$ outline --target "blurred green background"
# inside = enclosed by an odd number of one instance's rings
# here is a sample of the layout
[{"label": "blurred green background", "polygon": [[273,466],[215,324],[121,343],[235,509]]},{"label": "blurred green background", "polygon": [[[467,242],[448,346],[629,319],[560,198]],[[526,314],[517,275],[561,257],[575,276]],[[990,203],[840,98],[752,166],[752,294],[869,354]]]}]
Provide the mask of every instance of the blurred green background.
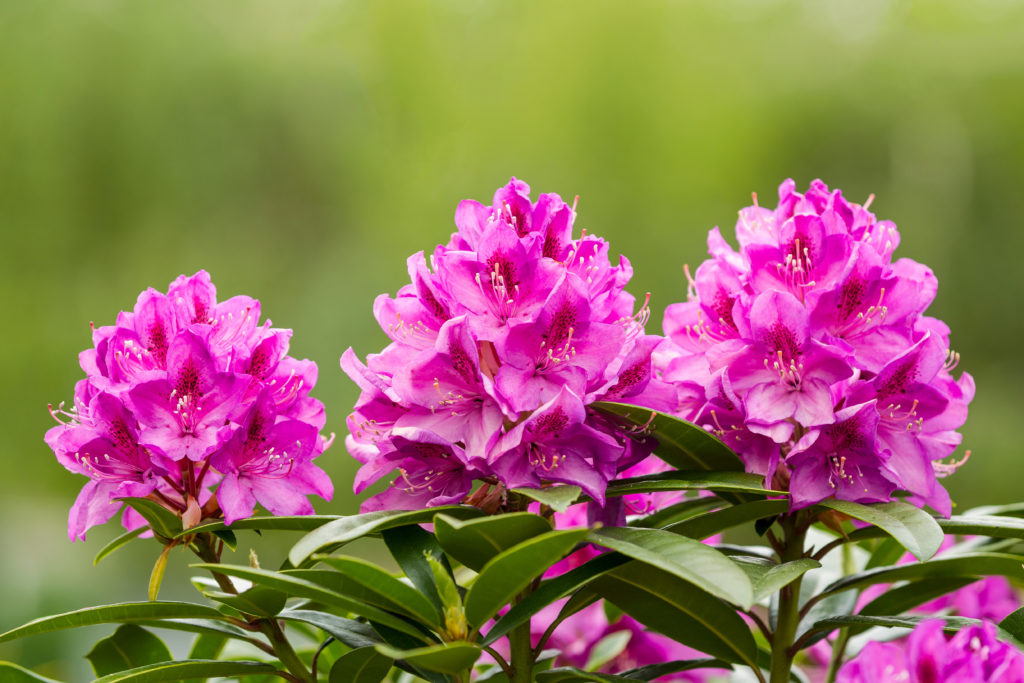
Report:
[{"label": "blurred green background", "polygon": [[[357,394],[336,363],[348,345],[364,355],[384,345],[370,311],[374,296],[404,284],[406,255],[447,240],[459,199],[483,200],[515,173],[539,190],[580,197],[578,226],[605,237],[635,265],[633,293],[653,292],[654,331],[665,305],[684,297],[682,265],[703,260],[705,232],[716,224],[728,232],[753,191],[772,206],[779,181],[792,176],[801,188],[817,176],[858,202],[876,192],[875,213],[898,223],[904,239],[898,253],[927,263],[939,274],[940,291],[931,313],[945,319],[979,389],[964,434],[973,459],[947,484],[961,507],[1022,499],[1018,411],[1024,365],[1020,354],[1024,190],[1024,8],[1014,1],[899,1],[519,2],[155,2],[1,0],[0,10],[0,280],[4,309],[0,503],[0,631],[40,615],[107,601],[142,599],[156,548],[138,542],[94,568],[90,558],[118,530],[112,525],[92,530],[86,544],[66,541],[65,514],[84,480],[61,469],[43,443],[48,403],[71,398],[79,351],[90,344],[88,323],[109,324],[147,285],[163,289],[176,275],[207,268],[223,297],[248,293],[278,326],[294,328],[292,354],[321,364],[317,394],[328,407],[328,430],[344,435],[344,418]],[[83,655],[104,629],[35,638],[0,647],[0,655],[56,677],[88,678]],[[335,480],[338,493],[320,512],[351,513],[358,504],[349,493],[353,468],[340,442],[320,461]],[[190,598],[185,556],[175,552],[162,597]],[[291,537],[259,545],[272,566]]]}]

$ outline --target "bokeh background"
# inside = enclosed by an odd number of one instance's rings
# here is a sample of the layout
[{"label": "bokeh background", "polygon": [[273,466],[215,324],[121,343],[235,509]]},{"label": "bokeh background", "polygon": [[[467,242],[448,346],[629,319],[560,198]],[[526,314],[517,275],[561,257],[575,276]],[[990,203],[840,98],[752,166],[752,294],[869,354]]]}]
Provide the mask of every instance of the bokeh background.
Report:
[{"label": "bokeh background", "polygon": [[[0,277],[5,328],[0,341],[0,631],[40,615],[108,601],[142,599],[156,549],[136,542],[94,568],[90,558],[118,529],[93,529],[84,544],[66,541],[65,514],[84,480],[61,469],[43,443],[48,403],[70,398],[91,322],[108,325],[147,285],[163,289],[177,274],[209,269],[222,296],[251,294],[278,326],[294,328],[292,355],[315,359],[322,369],[316,393],[328,407],[328,430],[344,435],[344,418],[357,393],[338,368],[338,357],[351,344],[362,356],[385,344],[370,312],[374,296],[404,284],[406,255],[447,240],[460,198],[485,200],[514,173],[538,190],[580,197],[578,225],[606,238],[635,265],[633,293],[653,292],[654,330],[665,305],[684,298],[683,264],[702,261],[706,231],[716,224],[729,231],[752,191],[773,206],[777,183],[792,176],[800,188],[819,176],[858,202],[875,193],[874,212],[899,224],[904,239],[898,253],[925,262],[937,272],[941,287],[931,313],[945,319],[979,390],[963,433],[974,457],[947,484],[961,507],[1020,500],[1024,466],[1020,449],[1024,268],[1024,6],[1014,1],[774,0],[523,2],[188,1],[174,2],[1,0],[0,9]],[[57,634],[0,646],[0,655],[55,677],[82,681],[90,672],[82,656],[104,629]],[[322,460],[339,492],[317,511],[348,514],[357,508],[349,487],[354,469],[340,441]],[[185,554],[174,554],[162,597],[191,598]],[[281,550],[261,540],[268,566]]]}]

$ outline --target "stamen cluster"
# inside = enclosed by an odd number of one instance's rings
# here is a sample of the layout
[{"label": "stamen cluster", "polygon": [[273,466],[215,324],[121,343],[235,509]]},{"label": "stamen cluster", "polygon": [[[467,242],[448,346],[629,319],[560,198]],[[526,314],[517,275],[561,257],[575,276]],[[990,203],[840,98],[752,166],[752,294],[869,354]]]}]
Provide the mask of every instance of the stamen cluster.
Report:
[{"label": "stamen cluster", "polygon": [[[114,325],[93,329],[93,347],[80,353],[80,364],[87,376],[76,384],[74,406],[50,411],[59,424],[48,431],[45,439],[65,468],[90,478],[69,513],[69,537],[83,539],[89,527],[108,521],[122,506],[121,497],[150,497],[182,517],[188,527],[205,518],[224,518],[228,523],[252,515],[257,501],[273,514],[310,514],[313,510],[306,496],[313,493],[329,500],[334,490],[328,476],[311,461],[331,443],[320,434],[325,422],[323,404],[308,395],[318,378],[316,364],[286,355],[292,330],[272,328],[269,320],[260,325],[260,302],[241,295],[219,303],[208,273],[201,271],[190,277],[179,276],[164,294],[151,288],[140,294],[132,312],[120,312]],[[128,507],[121,521],[131,530],[145,522]]]},{"label": "stamen cluster", "polygon": [[428,264],[422,251],[408,258],[410,281],[394,297],[384,294],[377,298],[373,312],[392,343],[362,364],[350,348],[341,359],[342,367],[363,391],[348,424],[347,448],[363,464],[354,483],[357,493],[392,471],[399,473],[388,489],[364,502],[363,510],[413,508],[465,500],[477,480],[486,482],[468,501],[485,507],[499,503],[506,489],[556,482],[575,484],[602,504],[607,480],[645,454],[610,422],[599,419],[587,406],[598,400],[619,400],[656,406],[661,395],[667,408],[671,388],[651,378],[651,351],[664,339],[643,333],[648,313],[646,303],[634,314],[634,298],[623,289],[633,273],[624,256],[615,267],[609,262],[607,242],[594,236],[572,237],[576,211],[555,194],[544,194],[532,202],[527,184],[515,179],[497,191],[490,207],[471,200],[461,202],[454,217],[458,229],[447,244],[436,248]]},{"label": "stamen cluster", "polygon": [[949,495],[937,480],[958,466],[939,462],[956,450],[974,388],[971,375],[951,376],[959,356],[949,350],[949,328],[941,321],[923,314],[937,292],[937,279],[929,268],[907,258],[892,260],[900,236],[894,223],[879,220],[864,206],[849,202],[818,179],[801,195],[789,179],[779,187],[779,205],[772,211],[755,204],[740,211],[736,229],[740,250],[734,250],[715,227],[708,235],[709,258],[689,278],[688,301],[667,307],[663,328],[673,344],[658,356],[663,378],[677,385],[677,413],[715,433],[742,457],[749,471],[765,475],[769,485],[790,489],[794,508],[805,507],[831,496],[859,502],[888,501],[897,489],[909,492],[911,501],[950,514]]}]

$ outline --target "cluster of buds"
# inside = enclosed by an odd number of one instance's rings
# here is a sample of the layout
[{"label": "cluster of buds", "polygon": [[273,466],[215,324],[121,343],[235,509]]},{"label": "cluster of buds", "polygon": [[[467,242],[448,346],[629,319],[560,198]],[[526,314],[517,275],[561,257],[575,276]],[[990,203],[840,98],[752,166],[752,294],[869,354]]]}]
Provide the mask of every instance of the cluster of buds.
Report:
[{"label": "cluster of buds", "polygon": [[689,279],[688,301],[667,307],[663,327],[673,346],[658,357],[665,378],[679,389],[676,413],[711,430],[742,457],[748,470],[764,475],[772,487],[789,489],[794,510],[831,497],[860,502],[887,501],[898,490],[909,492],[911,500],[949,515],[951,506],[948,494],[937,480],[957,466],[940,462],[955,451],[975,385],[966,372],[956,381],[950,373],[959,357],[949,350],[949,329],[943,322],[923,314],[937,292],[937,280],[929,268],[907,258],[892,260],[900,238],[894,223],[877,220],[867,207],[846,200],[819,180],[801,195],[790,179],[779,187],[779,204],[773,211],[755,204],[740,211],[736,229],[740,250],[734,250],[715,227],[708,239],[710,257]]},{"label": "cluster of buds", "polygon": [[663,338],[643,333],[648,313],[646,303],[635,313],[635,299],[623,289],[633,273],[625,257],[612,266],[607,242],[591,235],[571,236],[576,212],[556,194],[543,194],[533,203],[527,184],[514,179],[496,192],[491,206],[463,200],[455,214],[457,229],[448,244],[435,248],[429,268],[422,251],[407,260],[411,281],[394,296],[380,295],[373,306],[377,320],[392,341],[381,353],[369,355],[364,366],[350,348],[341,359],[342,367],[363,391],[349,419],[348,451],[363,464],[354,483],[357,493],[389,473],[398,472],[390,487],[365,502],[362,509],[406,509],[463,501],[477,481],[486,482],[470,502],[491,505],[508,489],[558,482],[578,485],[601,505],[608,480],[647,453],[587,406],[598,400],[618,400],[655,407],[670,407],[671,388],[652,379],[651,354]]},{"label": "cluster of buds", "polygon": [[[287,356],[291,330],[271,328],[270,320],[261,325],[259,301],[240,295],[219,303],[208,273],[201,271],[190,277],[179,276],[165,294],[150,288],[140,295],[132,312],[120,312],[114,325],[93,329],[93,347],[80,353],[80,363],[87,376],[76,384],[73,407],[50,409],[59,424],[47,432],[46,441],[64,467],[89,478],[69,513],[69,537],[83,539],[89,527],[106,522],[122,508],[121,497],[149,497],[181,516],[187,528],[206,518],[222,518],[227,522],[252,515],[257,502],[274,514],[312,514],[307,494],[330,498],[334,490],[328,476],[311,461],[331,443],[320,434],[325,421],[323,404],[308,395],[317,378],[316,363]],[[145,522],[128,507],[121,521],[131,530]]]}]

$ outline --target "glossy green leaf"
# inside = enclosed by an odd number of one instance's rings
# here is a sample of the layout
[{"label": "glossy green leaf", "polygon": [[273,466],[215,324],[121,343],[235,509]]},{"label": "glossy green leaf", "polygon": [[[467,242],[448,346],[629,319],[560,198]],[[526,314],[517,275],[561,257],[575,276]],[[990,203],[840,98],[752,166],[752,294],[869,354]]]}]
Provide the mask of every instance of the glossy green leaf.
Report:
[{"label": "glossy green leaf", "polygon": [[528,512],[516,512],[463,521],[455,519],[443,514],[436,515],[434,519],[435,535],[442,548],[455,559],[474,570],[478,571],[495,556],[521,542],[552,530],[551,523],[542,517]]},{"label": "glossy green leaf", "polygon": [[230,550],[237,550],[237,538],[234,532],[230,529],[215,529],[210,532],[222,541]]},{"label": "glossy green leaf", "polygon": [[599,673],[587,671],[574,667],[559,667],[544,672],[538,673],[535,680],[539,683],[623,683],[632,680],[616,675]]},{"label": "glossy green leaf", "polygon": [[39,618],[0,635],[0,643],[32,635],[70,628],[108,623],[134,623],[159,619],[182,618],[199,618],[219,620],[224,617],[213,608],[203,605],[181,602],[152,602],[125,603],[85,608],[70,612]]},{"label": "glossy green leaf", "polygon": [[679,660],[640,667],[624,671],[619,674],[630,680],[638,680],[649,681],[673,673],[704,669],[732,670],[732,665],[726,662],[710,658],[689,660]]},{"label": "glossy green leaf", "polygon": [[149,524],[154,533],[168,539],[172,539],[182,531],[181,518],[160,504],[148,498],[124,497],[115,499],[125,503],[141,515]]},{"label": "glossy green leaf", "polygon": [[720,499],[710,496],[705,496],[682,501],[674,505],[669,506],[646,516],[641,517],[628,523],[632,526],[648,528],[664,528],[671,524],[691,518],[704,513],[723,504]]},{"label": "glossy green leaf", "polygon": [[[872,552],[864,568],[869,569],[896,564],[906,552],[905,548],[898,542],[886,534]],[[873,531],[882,531],[875,527],[867,527],[864,529],[869,529]]]},{"label": "glossy green leaf", "polygon": [[341,518],[335,515],[300,515],[298,516],[257,516],[236,520],[229,525],[221,521],[208,521],[178,533],[178,537],[200,533],[224,531],[234,532],[240,530],[273,531],[311,531]]},{"label": "glossy green leaf", "polygon": [[314,557],[320,561],[332,567],[344,576],[347,581],[359,583],[369,592],[379,595],[381,600],[398,606],[398,610],[432,626],[440,626],[440,615],[432,603],[420,592],[396,578],[386,571],[367,561],[351,557]]},{"label": "glossy green leaf", "polygon": [[1020,642],[1024,642],[1024,607],[1021,607],[1005,617],[999,624],[999,628],[1009,633]]},{"label": "glossy green leaf", "polygon": [[759,602],[774,594],[800,577],[808,571],[818,568],[822,565],[813,559],[804,558],[771,566],[754,584],[754,602]]},{"label": "glossy green leaf", "polygon": [[383,655],[394,660],[401,660],[411,666],[431,671],[453,674],[460,673],[472,667],[482,653],[479,645],[463,641],[458,641],[408,650],[402,650],[383,645],[377,645],[376,650]]},{"label": "glossy green leaf", "polygon": [[524,487],[512,489],[511,492],[519,494],[545,505],[557,512],[563,512],[581,496],[583,490],[577,485],[558,485],[539,488],[528,488]]},{"label": "glossy green leaf", "polygon": [[379,683],[384,680],[392,666],[394,660],[378,652],[373,646],[354,649],[338,658],[330,670],[329,683]]},{"label": "glossy green leaf", "polygon": [[475,507],[451,505],[410,511],[378,511],[337,518],[307,534],[294,545],[289,553],[289,560],[296,567],[300,566],[307,558],[315,553],[328,553],[355,539],[391,528],[407,525],[430,522],[436,513],[441,512],[460,519],[480,516],[485,513]]},{"label": "glossy green leaf", "polygon": [[747,609],[753,601],[753,590],[748,576],[726,556],[713,548],[693,539],[663,530],[625,527],[606,527],[592,531],[589,536],[590,541],[608,548],[672,574],[716,596]]},{"label": "glossy green leaf", "polygon": [[618,496],[627,494],[690,490],[735,491],[753,494],[764,497],[770,495],[787,495],[782,491],[767,490],[763,486],[763,476],[740,471],[713,472],[709,471],[670,471],[636,477],[620,479],[610,483],[606,491],[606,496]]},{"label": "glossy green leaf", "polygon": [[590,650],[588,659],[584,666],[584,670],[591,671],[598,670],[623,652],[632,638],[632,633],[629,629],[612,632],[596,642]]},{"label": "glossy green leaf", "polygon": [[561,599],[585,586],[595,578],[632,560],[623,555],[614,552],[603,554],[557,577],[543,581],[537,589],[499,618],[483,640],[483,645],[489,645],[505,635],[549,604]]},{"label": "glossy green leaf", "polygon": [[48,678],[34,672],[11,662],[4,661],[0,661],[0,681],[7,683],[62,683],[54,679]]},{"label": "glossy green leaf", "polygon": [[654,452],[658,457],[681,470],[744,471],[743,462],[724,443],[700,427],[672,416],[645,408],[621,403],[607,402],[594,402],[590,407],[621,418],[640,430],[646,438],[654,438],[657,442]]},{"label": "glossy green leaf", "polygon": [[786,512],[789,508],[789,502],[785,500],[754,500],[703,514],[668,526],[664,530],[677,534],[700,540],[722,532],[728,529]]},{"label": "glossy green leaf", "polygon": [[149,530],[148,526],[144,526],[129,531],[118,536],[105,545],[97,554],[94,559],[94,566],[111,554]]},{"label": "glossy green leaf", "polygon": [[879,503],[867,505],[834,499],[820,502],[820,506],[832,509],[880,528],[900,543],[919,560],[926,560],[933,556],[944,540],[943,531],[933,516],[919,508],[907,503],[899,502]]},{"label": "glossy green leaf", "polygon": [[282,592],[292,596],[308,598],[362,616],[418,638],[422,635],[417,629],[401,619],[376,607],[352,599],[308,580],[287,574],[244,566],[217,564],[199,564],[192,567],[215,571],[230,576],[235,576]]},{"label": "glossy green leaf", "polygon": [[466,616],[471,625],[479,627],[507,604],[533,580],[567,553],[589,533],[587,528],[551,532],[525,540],[491,559],[481,570],[465,598]]},{"label": "glossy green leaf", "polygon": [[[827,633],[844,626],[853,627],[860,631],[873,627],[900,628],[913,629],[923,621],[940,619],[945,622],[944,629],[948,632],[954,632],[964,627],[983,623],[980,619],[950,616],[922,615],[883,616],[847,615],[832,617],[815,623],[811,629],[811,633]],[[1012,633],[1005,630],[1000,627],[996,630],[999,639],[1009,643],[1020,649],[1024,649],[1024,644],[1017,640]]]},{"label": "glossy green leaf", "polygon": [[430,555],[444,566],[450,577],[453,575],[447,557],[433,534],[426,531],[418,525],[407,525],[382,530],[381,535],[388,549],[399,566],[413,584],[441,613],[445,608],[438,592],[433,569],[425,556]]},{"label": "glossy green leaf", "polygon": [[[222,635],[231,638],[250,642],[254,639],[251,633],[225,621],[217,621],[210,619],[193,619],[165,618],[156,621],[144,619],[131,622],[147,627],[181,631],[200,634]],[[217,612],[219,618],[224,619],[224,614]]]},{"label": "glossy green leaf", "polygon": [[165,545],[158,556],[151,573],[148,589],[148,596],[149,600],[153,601],[157,600],[158,595],[164,576],[169,555],[174,545]]},{"label": "glossy green leaf", "polygon": [[124,624],[117,628],[114,634],[97,642],[85,656],[89,661],[97,677],[155,663],[169,661],[173,658],[168,648],[158,636],[135,624]]},{"label": "glossy green leaf", "polygon": [[220,655],[229,639],[223,635],[207,633],[200,633],[195,639],[189,651],[188,659],[217,659]]},{"label": "glossy green leaf", "polygon": [[1024,502],[1016,503],[1003,505],[983,506],[967,510],[964,514],[965,516],[984,515],[1017,517],[1024,516]]},{"label": "glossy green leaf", "polygon": [[276,669],[268,664],[252,661],[181,660],[170,662],[162,662],[111,674],[98,679],[93,683],[161,683],[213,677],[244,676],[273,673]]},{"label": "glossy green leaf", "polygon": [[316,627],[352,649],[370,647],[383,641],[371,626],[365,623],[320,611],[292,609],[283,611],[277,617],[281,619],[302,622]]},{"label": "glossy green leaf", "polygon": [[[976,581],[976,577],[960,578],[939,578],[914,581],[901,586],[890,587],[883,593],[862,607],[858,612],[861,616],[875,616],[898,615],[924,603],[957,590]],[[858,630],[853,628],[850,634],[857,634]]]},{"label": "glossy green leaf", "polygon": [[207,597],[220,603],[228,605],[245,614],[263,617],[271,617],[277,615],[284,607],[289,595],[280,591],[262,586],[254,586],[237,594],[232,594],[213,591],[203,592]]},{"label": "glossy green leaf", "polygon": [[756,666],[757,647],[749,628],[733,608],[720,600],[673,575],[650,566],[633,562],[599,577],[591,584],[604,598],[649,628],[708,654],[726,661]]},{"label": "glossy green leaf", "polygon": [[860,589],[870,585],[907,580],[917,580],[929,578],[979,577],[991,575],[1003,575],[1020,581],[1024,580],[1024,570],[1021,565],[1024,560],[1024,556],[999,553],[987,553],[980,552],[962,554],[948,557],[944,556],[925,562],[877,568],[844,577],[832,583],[820,594],[824,596],[852,589]]}]

